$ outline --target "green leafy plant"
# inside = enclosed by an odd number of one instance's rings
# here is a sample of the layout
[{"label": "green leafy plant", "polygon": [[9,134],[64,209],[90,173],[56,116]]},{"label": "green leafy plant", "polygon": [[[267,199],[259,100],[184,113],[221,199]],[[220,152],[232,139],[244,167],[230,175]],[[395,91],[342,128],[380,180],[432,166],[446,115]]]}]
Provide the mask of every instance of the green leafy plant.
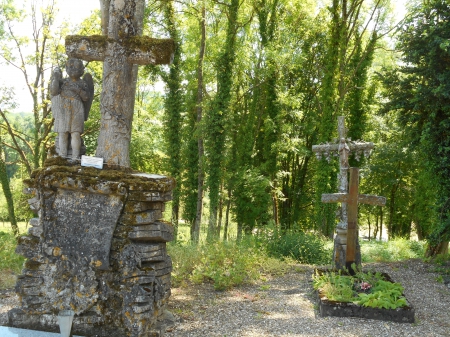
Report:
[{"label": "green leafy plant", "polygon": [[278,258],[284,258],[289,257],[301,263],[312,264],[326,264],[330,262],[333,250],[325,248],[326,240],[319,235],[312,233],[289,231],[282,233],[275,230],[274,231],[263,234],[262,241],[269,255]]},{"label": "green leafy plant", "polygon": [[15,250],[17,243],[16,239],[11,232],[6,232],[0,231],[0,289],[4,289],[8,288],[13,287],[16,281],[16,275],[20,273],[24,260],[22,256],[16,254]]},{"label": "green leafy plant", "polygon": [[379,280],[373,288],[369,294],[363,293],[358,294],[359,298],[358,300],[354,301],[354,303],[367,307],[377,308],[394,309],[408,305],[407,304],[406,299],[402,296],[404,288],[399,284],[381,280]]},{"label": "green leafy plant", "polygon": [[361,241],[362,262],[378,262],[401,261],[406,259],[419,258],[423,258],[425,249],[425,242],[421,242],[400,238],[396,238],[386,242],[374,240],[366,242],[365,241]]},{"label": "green leafy plant", "polygon": [[263,278],[267,275],[280,275],[285,273],[291,269],[291,260],[283,261],[268,256],[264,250],[260,250],[253,240],[243,240],[240,242],[217,242],[213,244],[202,244],[198,245],[188,244],[180,244],[172,243],[168,245],[168,253],[172,257],[173,263],[172,282],[175,287],[186,285],[186,282],[191,281],[195,283],[211,282],[216,290],[222,290],[231,288],[246,283],[250,283]]},{"label": "green leafy plant", "polygon": [[408,305],[403,294],[404,288],[399,284],[383,280],[382,273],[364,272],[358,269],[354,276],[347,275],[343,275],[340,271],[336,272],[316,272],[313,278],[313,288],[324,294],[330,301],[345,302],[350,302],[367,307],[377,308],[394,309]]}]

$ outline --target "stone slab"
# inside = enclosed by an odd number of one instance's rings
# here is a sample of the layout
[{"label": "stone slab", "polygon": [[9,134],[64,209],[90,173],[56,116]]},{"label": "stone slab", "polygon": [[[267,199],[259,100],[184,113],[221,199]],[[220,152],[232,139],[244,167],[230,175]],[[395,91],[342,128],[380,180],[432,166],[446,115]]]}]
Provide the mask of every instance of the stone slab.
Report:
[{"label": "stone slab", "polygon": [[[408,306],[395,309],[374,308],[361,306],[353,303],[330,301],[324,295],[319,292],[316,292],[317,296],[319,313],[320,317],[351,317],[389,321],[400,323],[415,323],[415,310],[406,299]],[[394,282],[388,274],[382,273],[383,279],[389,282]],[[321,274],[330,270],[315,269],[320,274]]]},{"label": "stone slab", "polygon": [[[0,336],[3,337],[55,337],[62,336],[58,333],[54,333],[50,332],[40,331],[24,329],[14,328],[10,327],[0,326]],[[73,335],[73,337],[83,337],[81,336],[77,336]]]},{"label": "stone slab", "polygon": [[322,299],[318,295],[319,313],[321,317],[325,317],[329,316],[334,317],[351,317],[389,321],[400,323],[415,323],[415,310],[411,307],[399,308],[395,309],[373,308],[360,306],[352,303],[343,303],[327,301]]},{"label": "stone slab", "polygon": [[96,266],[100,269],[107,270],[109,267],[109,255],[113,233],[123,206],[123,202],[121,196],[113,195],[107,195],[68,190],[63,189],[59,189],[54,202],[52,212],[46,211],[51,216],[57,218],[53,221],[48,222],[44,221],[44,230],[46,239],[53,248],[53,255],[57,256],[61,255],[70,256],[83,256],[96,262]]}]

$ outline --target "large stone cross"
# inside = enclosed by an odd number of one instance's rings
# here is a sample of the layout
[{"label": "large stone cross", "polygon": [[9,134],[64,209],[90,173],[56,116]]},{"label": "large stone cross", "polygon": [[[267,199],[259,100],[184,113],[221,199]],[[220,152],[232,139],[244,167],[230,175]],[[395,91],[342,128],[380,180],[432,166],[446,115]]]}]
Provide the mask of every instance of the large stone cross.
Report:
[{"label": "large stone cross", "polygon": [[[334,255],[334,261],[336,268],[341,269],[346,266],[347,238],[347,229],[349,225],[347,199],[342,195],[347,195],[349,189],[348,180],[348,175],[349,165],[348,158],[352,152],[357,160],[363,155],[369,157],[375,145],[371,142],[353,141],[347,138],[347,130],[345,126],[345,120],[343,116],[338,116],[338,134],[339,138],[332,143],[321,144],[312,146],[312,150],[316,155],[317,159],[326,158],[329,162],[332,156],[339,156],[338,190],[339,194],[335,194],[331,198],[329,202],[341,202],[341,209],[339,222],[336,230],[337,234],[335,238]],[[357,235],[356,234],[355,262],[360,264],[360,255]],[[370,198],[363,200],[374,200]]]},{"label": "large stone cross", "polygon": [[[345,252],[345,267],[351,272],[353,271],[352,264],[354,263],[358,265],[360,264],[360,252],[358,248],[358,228],[357,224],[358,204],[367,204],[371,205],[384,206],[386,202],[386,198],[372,195],[359,194],[359,169],[354,167],[350,168],[350,181],[348,193],[322,194],[321,202],[327,203],[340,202],[347,205],[348,224],[347,229],[347,233],[345,243],[346,249],[341,253]],[[341,258],[339,261],[335,261],[337,267],[341,267],[344,259]],[[341,237],[341,244],[344,240]]]},{"label": "large stone cross", "polygon": [[100,100],[101,122],[96,156],[103,158],[105,163],[111,166],[130,167],[129,150],[137,77],[137,65],[156,64],[169,64],[172,60],[174,49],[174,41],[169,39],[154,39],[142,35],[145,0],[100,0],[102,8],[102,36],[66,36],[66,52],[68,56],[89,61],[103,61],[103,86]]}]

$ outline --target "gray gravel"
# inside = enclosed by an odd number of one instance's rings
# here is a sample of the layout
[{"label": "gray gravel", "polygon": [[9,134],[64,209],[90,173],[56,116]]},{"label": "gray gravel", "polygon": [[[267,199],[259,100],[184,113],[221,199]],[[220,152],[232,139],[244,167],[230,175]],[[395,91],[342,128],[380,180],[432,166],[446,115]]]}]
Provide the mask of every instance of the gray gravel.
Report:
[{"label": "gray gravel", "polygon": [[173,328],[168,331],[167,336],[181,337],[188,336],[234,336],[238,337],[250,336],[254,337],[275,336],[390,336],[450,336],[450,290],[442,283],[437,282],[438,275],[431,272],[431,266],[418,260],[399,263],[366,265],[365,267],[388,273],[394,281],[402,283],[405,288],[405,295],[416,311],[416,320],[414,324],[390,322],[352,318],[319,317],[311,282],[312,268],[308,266],[301,266],[304,272],[287,274],[256,285],[242,287],[225,292],[215,292],[210,285],[195,286],[173,289],[169,310],[175,314],[177,322]]},{"label": "gray gravel", "polygon": [[[190,285],[185,287],[172,289],[172,294],[169,309],[175,316],[176,324],[167,330],[166,337],[191,337],[218,336],[222,337],[309,336],[353,336],[357,337],[396,336],[450,336],[450,292],[448,287],[438,281],[438,275],[432,272],[431,266],[419,260],[411,260],[406,262],[385,264],[372,264],[364,267],[388,273],[396,282],[400,282],[405,288],[405,295],[416,311],[416,320],[414,324],[389,322],[352,318],[319,318],[311,283],[312,266],[299,266],[295,269],[300,271],[289,273],[280,277],[268,278],[265,282],[237,288],[223,292],[214,291],[212,285]],[[18,297],[10,291],[0,292],[0,325],[6,325],[6,312],[18,304]]]}]

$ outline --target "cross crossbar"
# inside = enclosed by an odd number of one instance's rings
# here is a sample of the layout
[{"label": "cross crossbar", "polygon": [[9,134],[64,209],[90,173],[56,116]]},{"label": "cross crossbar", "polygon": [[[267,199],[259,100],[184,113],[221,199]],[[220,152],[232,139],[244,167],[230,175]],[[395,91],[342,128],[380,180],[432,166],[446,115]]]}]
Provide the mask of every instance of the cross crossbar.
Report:
[{"label": "cross crossbar", "polygon": [[[358,204],[364,204],[380,206],[385,206],[386,202],[386,198],[381,196],[370,195],[364,194],[359,194],[358,197]],[[348,194],[346,193],[335,193],[333,194],[322,194],[321,201],[325,203],[348,202]]]},{"label": "cross crossbar", "polygon": [[127,56],[127,61],[131,64],[145,65],[150,64],[156,65],[163,64],[170,64],[173,58],[175,45],[173,39],[156,39],[145,36],[133,36],[121,42],[103,35],[82,36],[76,35],[71,35],[66,37],[65,43],[66,47],[66,52],[68,56],[81,59],[88,61],[103,61],[105,57],[110,44],[118,44]]},{"label": "cross crossbar", "polygon": [[[327,151],[331,152],[333,151],[335,152],[339,150],[339,144],[322,144],[318,145],[313,145],[311,150],[315,153],[316,152],[323,152]],[[371,150],[374,148],[374,144],[371,142],[367,142],[363,143],[347,143],[348,147],[349,147],[350,151],[358,151]]]}]

